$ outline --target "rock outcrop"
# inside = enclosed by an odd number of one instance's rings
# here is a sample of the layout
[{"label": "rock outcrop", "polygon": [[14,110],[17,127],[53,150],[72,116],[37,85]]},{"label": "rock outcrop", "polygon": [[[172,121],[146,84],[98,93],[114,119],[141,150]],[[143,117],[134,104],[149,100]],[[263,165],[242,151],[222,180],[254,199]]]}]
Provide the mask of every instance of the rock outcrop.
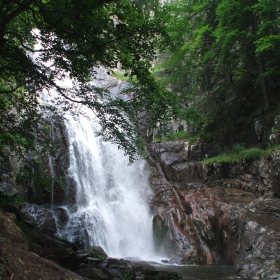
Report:
[{"label": "rock outcrop", "polygon": [[187,143],[179,142],[149,144],[150,163],[153,167],[151,182],[155,190],[154,211],[154,231],[157,249],[160,253],[169,257],[171,263],[208,264],[218,262],[225,262],[234,266],[237,273],[241,276],[256,279],[280,279],[280,202],[279,197],[280,187],[279,183],[280,169],[280,152],[275,152],[268,158],[255,161],[245,161],[238,163],[218,163],[210,164],[198,161],[207,155],[215,155],[215,150],[201,142],[191,146]]},{"label": "rock outcrop", "polygon": [[[51,123],[46,120],[46,126],[49,130],[46,136],[50,138],[48,141],[53,141],[53,145],[52,149],[55,149],[55,154],[51,155],[43,152],[39,157],[34,154],[28,153],[25,155],[20,157],[9,151],[8,150],[0,152],[0,190],[9,193],[22,195],[31,203],[35,203],[40,205],[53,203],[56,204],[61,204],[67,195],[70,201],[75,202],[75,190],[71,185],[67,176],[67,172],[69,167],[69,159],[67,133],[65,124],[62,119],[57,119]],[[70,185],[71,191],[65,195],[64,185]]]},{"label": "rock outcrop", "polygon": [[[76,245],[66,240],[61,239],[40,230],[29,222],[25,223],[23,219],[18,220],[16,216],[13,212],[8,212],[0,209],[0,279],[25,279],[36,280],[40,279],[49,280],[121,280],[129,279],[134,280],[171,280],[169,279],[177,280],[182,279],[181,275],[176,272],[165,269],[159,269],[145,262],[120,259],[109,258],[100,246],[93,246],[86,252],[78,252]],[[16,207],[4,207],[21,215]]]},{"label": "rock outcrop", "polygon": [[40,257],[27,249],[29,249],[28,239],[20,228],[15,224],[16,220],[16,216],[12,213],[6,213],[0,212],[0,220],[1,224],[0,237],[0,279],[47,279],[45,280],[53,279],[62,280],[71,279],[82,280],[83,278],[77,274],[67,269],[62,267],[50,260]]}]

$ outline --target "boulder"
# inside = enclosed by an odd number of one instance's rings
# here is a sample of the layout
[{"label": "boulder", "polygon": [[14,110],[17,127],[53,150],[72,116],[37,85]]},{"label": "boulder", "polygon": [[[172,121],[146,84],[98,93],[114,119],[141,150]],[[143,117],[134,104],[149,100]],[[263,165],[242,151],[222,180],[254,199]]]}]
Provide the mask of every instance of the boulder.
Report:
[{"label": "boulder", "polygon": [[30,243],[30,250],[34,252],[38,255],[49,259],[71,270],[74,270],[78,268],[81,261],[79,255],[78,255],[76,246],[72,243],[68,241],[60,239],[50,236],[35,229],[33,229],[28,232]]},{"label": "boulder", "polygon": [[53,234],[56,233],[57,229],[56,227],[56,223],[53,211],[51,208],[39,205],[33,204],[25,204],[21,206],[21,212],[26,223],[27,223],[34,226],[36,225],[38,227],[43,231],[47,233]]}]

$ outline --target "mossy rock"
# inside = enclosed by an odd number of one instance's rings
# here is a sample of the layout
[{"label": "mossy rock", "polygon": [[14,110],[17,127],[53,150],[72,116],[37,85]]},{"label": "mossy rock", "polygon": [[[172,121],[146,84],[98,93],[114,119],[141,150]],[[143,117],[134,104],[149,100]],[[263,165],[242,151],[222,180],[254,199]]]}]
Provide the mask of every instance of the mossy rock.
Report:
[{"label": "mossy rock", "polygon": [[104,260],[108,258],[108,256],[102,247],[98,246],[92,246],[88,251],[90,257],[96,258],[97,259]]}]

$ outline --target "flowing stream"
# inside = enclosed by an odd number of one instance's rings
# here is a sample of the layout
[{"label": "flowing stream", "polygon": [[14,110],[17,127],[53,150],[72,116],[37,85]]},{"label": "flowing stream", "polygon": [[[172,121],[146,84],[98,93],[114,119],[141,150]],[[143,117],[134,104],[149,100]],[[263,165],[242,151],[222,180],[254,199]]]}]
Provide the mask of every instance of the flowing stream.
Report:
[{"label": "flowing stream", "polygon": [[76,204],[64,206],[69,216],[67,224],[59,227],[58,232],[60,236],[64,236],[70,241],[77,243],[83,249],[93,245],[101,246],[109,256],[118,257],[140,257],[148,260],[154,253],[152,230],[152,217],[149,207],[149,200],[152,195],[148,180],[149,174],[144,160],[139,160],[128,167],[128,160],[116,146],[110,143],[105,143],[95,136],[95,131],[99,128],[88,117],[75,117],[68,115],[66,122],[67,134],[69,143],[70,165],[68,172],[68,179],[69,185],[73,185],[76,190]]}]

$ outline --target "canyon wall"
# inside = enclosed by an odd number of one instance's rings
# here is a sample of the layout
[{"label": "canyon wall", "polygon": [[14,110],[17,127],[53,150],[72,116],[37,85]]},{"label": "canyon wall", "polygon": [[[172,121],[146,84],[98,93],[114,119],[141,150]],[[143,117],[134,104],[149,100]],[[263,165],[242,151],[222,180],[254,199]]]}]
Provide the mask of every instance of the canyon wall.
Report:
[{"label": "canyon wall", "polygon": [[203,163],[199,160],[208,155],[216,154],[214,149],[202,143],[196,143],[192,145],[182,142],[166,142],[162,143],[149,144],[149,150],[150,154],[149,161],[152,167],[151,181],[155,194],[153,227],[158,252],[168,258],[170,263],[187,264],[208,264],[222,262],[233,265],[240,276],[256,279],[280,279],[280,187],[279,183],[280,175],[280,151],[275,152],[268,158],[252,161],[243,161],[239,163]]}]

